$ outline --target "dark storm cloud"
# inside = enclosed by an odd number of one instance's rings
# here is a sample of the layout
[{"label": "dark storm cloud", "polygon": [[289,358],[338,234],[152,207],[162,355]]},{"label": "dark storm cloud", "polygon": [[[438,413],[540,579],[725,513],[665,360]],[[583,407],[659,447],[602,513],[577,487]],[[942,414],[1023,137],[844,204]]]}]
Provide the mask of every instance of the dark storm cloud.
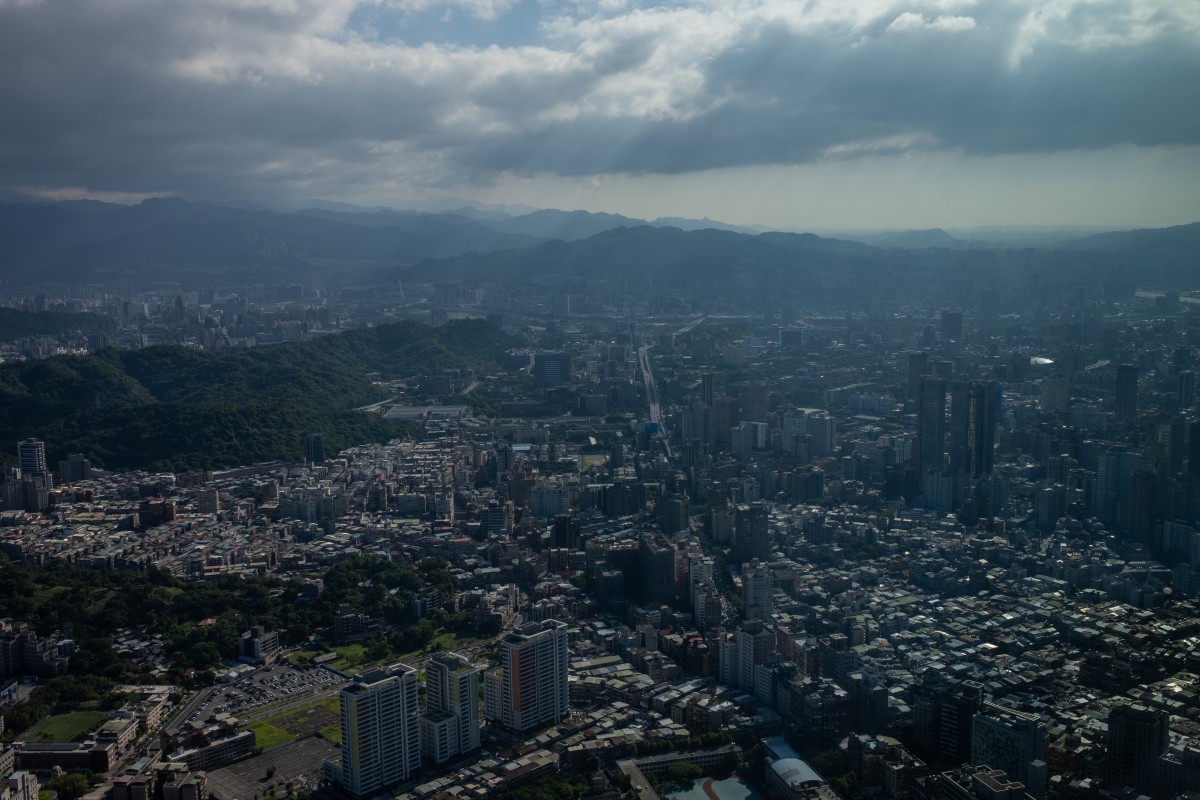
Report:
[{"label": "dark storm cloud", "polygon": [[[358,3],[308,0],[217,0],[179,4],[153,0],[112,0],[102,3],[0,1],[0,184],[18,187],[83,186],[102,190],[263,197],[301,191],[345,195],[358,187],[470,183],[504,172],[523,174],[681,173],[716,167],[804,162],[924,149],[949,149],[977,155],[1199,143],[1200,15],[1193,6],[1166,2],[1060,3],[885,2],[837,3],[714,2],[645,11],[620,5],[585,19],[569,6],[548,15],[539,47],[506,48],[358,38],[346,25]],[[504,4],[480,2],[479,16],[494,15]]]}]

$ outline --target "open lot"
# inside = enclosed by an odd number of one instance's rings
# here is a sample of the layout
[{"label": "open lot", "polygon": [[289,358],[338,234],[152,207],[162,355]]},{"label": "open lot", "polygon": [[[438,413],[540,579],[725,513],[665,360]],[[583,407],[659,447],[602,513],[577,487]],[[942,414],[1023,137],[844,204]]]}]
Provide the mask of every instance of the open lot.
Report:
[{"label": "open lot", "polygon": [[287,784],[292,784],[295,789],[312,792],[319,786],[323,761],[338,755],[338,747],[318,737],[309,737],[263,754],[208,773],[210,796],[216,800],[247,800],[253,797],[265,798],[273,789],[276,796],[281,797],[287,793]]},{"label": "open lot", "polygon": [[78,711],[46,717],[23,735],[22,739],[27,742],[70,742],[79,740],[96,729],[100,725],[107,720],[109,714],[99,711]]},{"label": "open lot", "polygon": [[256,745],[264,750],[318,733],[327,740],[335,744],[341,744],[340,697],[334,696],[322,699],[310,704],[288,710],[245,726],[256,733]]}]

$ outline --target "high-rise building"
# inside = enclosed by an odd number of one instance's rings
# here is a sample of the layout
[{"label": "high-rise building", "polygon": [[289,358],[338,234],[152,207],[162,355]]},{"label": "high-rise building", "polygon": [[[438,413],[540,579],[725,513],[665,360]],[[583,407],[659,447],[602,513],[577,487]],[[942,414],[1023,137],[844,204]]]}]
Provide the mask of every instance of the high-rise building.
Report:
[{"label": "high-rise building", "polygon": [[[526,624],[506,634],[500,641],[500,678],[485,680],[485,691],[493,694],[484,702],[494,720],[513,733],[526,734],[540,727],[559,722],[566,712],[569,701],[567,674],[569,661],[567,625],[557,619]],[[498,690],[500,697],[493,696]]]},{"label": "high-rise building", "polygon": [[324,458],[323,435],[319,433],[311,433],[305,437],[305,461],[309,464],[318,464],[324,462]]},{"label": "high-rise building", "polygon": [[646,532],[640,537],[638,556],[643,600],[648,603],[674,605],[676,601],[675,561],[676,549],[666,537],[658,533]]},{"label": "high-rise building", "polygon": [[480,694],[479,670],[472,665],[468,659],[458,653],[438,653],[431,658],[426,667],[426,709],[420,720],[421,752],[424,758],[438,764],[444,763],[456,755],[473,751],[480,746],[480,720],[479,716]]},{"label": "high-rise building", "polygon": [[917,409],[917,434],[914,454],[918,471],[923,472],[941,472],[944,466],[945,438],[945,419],[946,381],[942,378],[927,376],[921,378]]},{"label": "high-rise building", "polygon": [[1122,364],[1117,366],[1116,371],[1115,401],[1114,410],[1118,420],[1132,422],[1137,416],[1139,371],[1137,366],[1132,364]]},{"label": "high-rise building", "polygon": [[766,562],[770,556],[768,508],[766,504],[759,502],[736,507],[734,548],[735,562],[744,563],[757,559]]},{"label": "high-rise building", "polygon": [[535,354],[532,372],[535,382],[539,386],[552,386],[570,382],[572,374],[571,358],[569,354],[560,352],[541,352]]},{"label": "high-rise building", "polygon": [[357,676],[351,685],[341,690],[342,758],[340,776],[342,788],[356,796],[372,796],[386,787],[407,781],[420,766],[420,748],[417,670],[404,664],[395,664],[389,667],[370,670]]},{"label": "high-rise building", "polygon": [[711,409],[713,407],[715,396],[715,381],[712,372],[706,372],[701,375],[701,392],[700,401],[706,406]]},{"label": "high-rise building", "polygon": [[1000,390],[995,382],[983,382],[954,381],[951,388],[950,470],[955,474],[962,473],[976,479],[992,472],[994,464],[995,432],[999,408]]},{"label": "high-rise building", "polygon": [[753,381],[745,383],[740,386],[738,396],[742,421],[761,422],[768,422],[769,385],[763,381]]},{"label": "high-rise building", "polygon": [[1180,410],[1186,410],[1192,408],[1195,403],[1195,372],[1191,370],[1183,370],[1177,374],[1177,400]]},{"label": "high-rise building", "polygon": [[928,353],[921,351],[907,353],[907,397],[912,400],[918,400],[920,395],[920,384],[921,378],[927,375],[929,370],[929,358]]},{"label": "high-rise building", "polygon": [[911,699],[915,743],[927,759],[941,765],[958,765],[969,759],[973,718],[979,709],[983,686],[975,681],[939,680],[935,678],[913,686]]},{"label": "high-rise building", "polygon": [[756,560],[743,565],[742,570],[743,603],[742,607],[744,619],[756,619],[766,621],[770,620],[772,609],[773,577],[770,571],[765,565]]},{"label": "high-rise building", "polygon": [[18,451],[19,467],[23,475],[38,474],[45,474],[47,470],[45,451],[45,444],[40,440],[32,438],[18,442]]},{"label": "high-rise building", "polygon": [[1030,777],[1044,781],[1044,771],[1038,768],[1030,769],[1034,762],[1044,763],[1047,757],[1046,725],[1035,715],[1017,711],[991,703],[984,703],[980,711],[972,717],[971,763],[1003,770],[1010,778],[1024,782],[1034,796],[1044,796],[1045,787],[1030,782]]},{"label": "high-rise building", "polygon": [[961,341],[963,336],[963,311],[956,311],[945,310],[941,312],[941,338],[943,342],[950,341]]},{"label": "high-rise building", "polygon": [[741,421],[739,401],[737,397],[717,397],[714,402],[713,421],[715,442],[731,443],[733,428],[737,427]]},{"label": "high-rise building", "polygon": [[1109,781],[1117,784],[1139,786],[1146,783],[1149,776],[1145,773],[1152,769],[1156,760],[1166,749],[1169,743],[1169,716],[1166,711],[1139,703],[1122,700],[1113,704],[1108,717],[1107,766]]},{"label": "high-rise building", "polygon": [[726,683],[747,690],[753,690],[757,671],[756,667],[767,662],[772,652],[775,638],[773,631],[766,629],[761,620],[746,620],[740,627],[735,636],[737,681],[728,680],[723,671],[721,679]]}]

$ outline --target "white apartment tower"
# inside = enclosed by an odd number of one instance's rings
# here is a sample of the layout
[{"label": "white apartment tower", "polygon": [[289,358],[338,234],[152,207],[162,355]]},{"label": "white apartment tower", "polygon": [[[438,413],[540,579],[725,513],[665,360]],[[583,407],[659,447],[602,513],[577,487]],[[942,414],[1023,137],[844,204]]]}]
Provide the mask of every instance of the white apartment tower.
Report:
[{"label": "white apartment tower", "polygon": [[432,657],[426,667],[426,708],[420,722],[422,756],[433,763],[442,764],[459,754],[470,752],[480,747],[480,725],[479,710],[480,694],[479,671],[464,656],[454,653],[439,653]]},{"label": "white apartment tower", "polygon": [[384,788],[409,780],[420,767],[420,738],[418,724],[418,672],[405,664],[395,664],[389,667],[370,670],[358,675],[352,684],[341,691],[342,745],[341,784],[346,791],[356,796],[373,796]]}]

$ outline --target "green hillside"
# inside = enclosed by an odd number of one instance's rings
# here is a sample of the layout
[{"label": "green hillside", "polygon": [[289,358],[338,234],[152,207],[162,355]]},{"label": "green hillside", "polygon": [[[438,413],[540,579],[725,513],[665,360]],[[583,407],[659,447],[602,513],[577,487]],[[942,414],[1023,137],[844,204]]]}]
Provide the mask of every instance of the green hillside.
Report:
[{"label": "green hillside", "polygon": [[211,354],[174,346],[155,347],[134,351],[109,350],[89,356],[57,358],[0,366],[0,454],[11,460],[17,442],[32,435],[45,440],[50,462],[79,451],[104,468],[186,469],[219,467],[301,456],[303,435],[316,430],[324,433],[327,451],[400,435],[402,427],[353,409],[386,398],[365,376],[372,371],[399,378],[454,368],[492,368],[513,340],[479,320],[462,320],[437,329],[411,322],[360,329],[303,342],[234,350]]}]

